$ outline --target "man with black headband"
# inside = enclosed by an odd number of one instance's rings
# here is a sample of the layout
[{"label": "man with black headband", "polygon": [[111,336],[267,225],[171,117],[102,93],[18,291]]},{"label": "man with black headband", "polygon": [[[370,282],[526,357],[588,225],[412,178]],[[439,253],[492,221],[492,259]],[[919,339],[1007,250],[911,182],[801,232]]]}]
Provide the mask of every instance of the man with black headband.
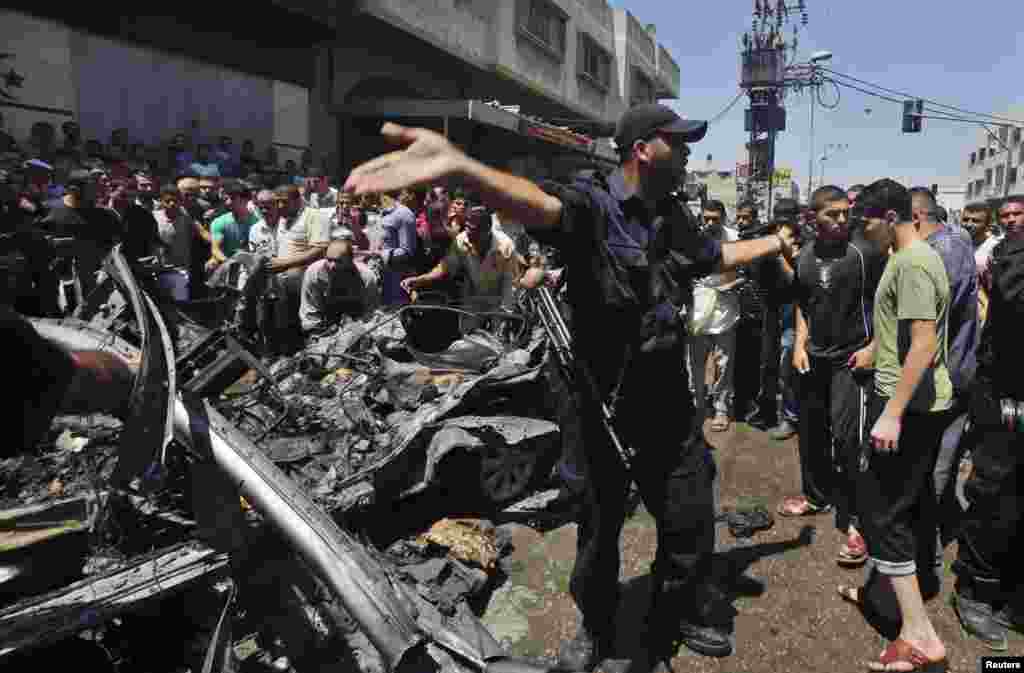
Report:
[{"label": "man with black headband", "polygon": [[[701,234],[693,217],[670,193],[684,180],[689,145],[706,135],[707,122],[682,119],[666,106],[644,103],[625,112],[614,133],[621,165],[608,176],[578,175],[570,186],[546,182],[543,188],[526,179],[503,172],[468,157],[435,132],[386,124],[383,135],[406,148],[359,165],[350,175],[345,188],[358,194],[395,190],[454,178],[479,194],[486,205],[498,211],[502,220],[521,222],[530,233],[559,247],[566,263],[573,344],[586,457],[588,511],[579,527],[577,560],[569,588],[583,615],[578,634],[560,650],[560,668],[587,671],[613,656],[614,626],[618,603],[619,537],[624,521],[628,480],[634,478],[659,530],[646,644],[632,670],[665,670],[674,639],[705,655],[727,656],[733,644],[717,618],[721,602],[709,583],[714,539],[713,459],[696,418],[684,366],[686,338],[681,314],[692,307],[692,280],[781,252],[792,255],[793,238],[788,231],[755,240],[722,244]],[[602,422],[602,403],[611,408],[617,435],[636,453],[627,472]]]}]

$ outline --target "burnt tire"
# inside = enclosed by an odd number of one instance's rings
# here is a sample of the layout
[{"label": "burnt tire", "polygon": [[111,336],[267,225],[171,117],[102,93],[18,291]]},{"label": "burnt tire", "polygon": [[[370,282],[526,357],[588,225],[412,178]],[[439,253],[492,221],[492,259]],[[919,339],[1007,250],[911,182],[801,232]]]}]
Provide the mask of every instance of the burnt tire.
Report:
[{"label": "burnt tire", "polygon": [[479,450],[479,489],[482,496],[494,505],[504,505],[524,497],[537,478],[543,452],[539,451],[536,445],[521,448],[502,444],[490,444]]}]

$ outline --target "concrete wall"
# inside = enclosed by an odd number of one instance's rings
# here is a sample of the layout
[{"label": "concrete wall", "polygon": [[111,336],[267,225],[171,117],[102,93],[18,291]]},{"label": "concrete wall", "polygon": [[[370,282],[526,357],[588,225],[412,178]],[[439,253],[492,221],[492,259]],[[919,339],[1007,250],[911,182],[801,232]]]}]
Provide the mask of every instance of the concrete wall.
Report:
[{"label": "concrete wall", "polygon": [[[490,39],[494,16],[500,5],[507,4],[480,0],[363,0],[359,4],[364,11],[415,34],[472,62],[481,63],[494,62],[494,44]],[[400,53],[399,45],[394,45],[395,52]]]},{"label": "concrete wall", "polygon": [[[0,52],[14,54],[13,58],[3,59],[0,63],[3,72],[13,69],[25,78],[22,87],[11,89],[10,93],[22,104],[69,110],[76,115],[78,110],[77,93],[71,65],[70,30],[54,22],[42,20],[9,11],[0,11]],[[9,107],[0,107],[4,120],[4,130],[20,142],[28,138],[32,124],[38,121],[48,122],[57,127],[70,118],[62,115],[27,111]]]},{"label": "concrete wall", "polygon": [[274,139],[275,124],[274,85],[270,80],[194,60],[104,38],[74,32],[72,51],[79,96],[79,118],[85,136],[107,142],[112,130],[121,127],[127,128],[131,139],[151,144],[165,141],[175,133],[188,131],[194,118],[200,121],[197,137],[210,140],[221,134],[228,134],[237,139],[252,138],[261,147]]},{"label": "concrete wall", "polygon": [[[571,109],[580,117],[613,122],[627,106],[632,85],[632,68],[641,69],[657,90],[678,95],[678,67],[636,17],[623,10],[612,9],[605,0],[549,0],[567,16],[565,51],[555,55],[522,33],[518,28],[519,7],[526,0],[504,0],[497,2],[482,0],[360,0],[358,9],[412,34],[481,69],[497,71],[498,76]],[[606,91],[578,77],[578,35],[583,31],[612,56],[611,90]],[[659,50],[666,65],[664,78],[658,72]],[[346,82],[335,85],[335,93],[346,88]],[[402,64],[396,64],[400,71],[407,70]],[[402,50],[392,49],[392,53],[401,54]],[[407,61],[403,54],[398,60]]]},{"label": "concrete wall", "polygon": [[[3,10],[0,15],[0,51],[15,53],[15,57],[0,64],[14,69],[26,78],[23,87],[12,92],[25,104],[71,110],[82,128],[84,138],[108,142],[113,128],[128,128],[130,140],[152,144],[164,141],[177,132],[189,132],[193,118],[200,121],[197,139],[212,140],[224,133],[232,136],[238,146],[244,138],[252,138],[261,152],[271,141],[303,146],[310,142],[310,102],[307,88],[170,53],[71,29],[58,23]],[[24,145],[33,122],[48,121],[56,127],[72,117],[2,107],[6,130]],[[301,152],[281,148],[281,160],[300,157]]]}]

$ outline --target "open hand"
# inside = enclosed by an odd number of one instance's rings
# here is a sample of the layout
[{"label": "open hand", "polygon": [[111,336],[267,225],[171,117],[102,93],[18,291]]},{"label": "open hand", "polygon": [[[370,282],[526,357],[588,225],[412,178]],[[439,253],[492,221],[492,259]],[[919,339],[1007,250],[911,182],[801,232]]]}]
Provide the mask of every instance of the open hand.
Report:
[{"label": "open hand", "polygon": [[346,181],[343,190],[357,195],[368,193],[390,192],[405,188],[436,182],[456,174],[468,158],[441,134],[422,128],[410,128],[387,122],[382,128],[381,133],[388,141],[406,148],[382,155],[360,165],[353,170]]}]

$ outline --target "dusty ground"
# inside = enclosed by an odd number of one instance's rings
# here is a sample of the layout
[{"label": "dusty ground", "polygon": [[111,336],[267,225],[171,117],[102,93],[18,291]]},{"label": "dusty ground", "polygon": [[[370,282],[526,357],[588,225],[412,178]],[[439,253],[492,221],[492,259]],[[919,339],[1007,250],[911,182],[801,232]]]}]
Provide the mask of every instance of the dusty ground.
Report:
[{"label": "dusty ground", "polygon": [[[682,646],[672,663],[675,671],[775,673],[817,671],[861,671],[884,648],[886,640],[864,620],[858,611],[835,595],[838,583],[861,583],[864,571],[841,569],[833,560],[842,540],[829,515],[792,519],[777,518],[774,527],[747,540],[735,540],[723,523],[718,530],[719,558],[725,569],[754,581],[740,580],[747,590],[733,600],[736,653],[729,658],[715,659],[697,655]],[[554,659],[560,640],[571,636],[577,625],[577,613],[566,592],[575,552],[576,525],[568,523],[544,533],[518,523],[507,523],[515,542],[510,578],[492,595],[484,620],[515,655]],[[799,479],[796,439],[778,443],[744,424],[734,424],[727,433],[709,433],[721,474],[721,503],[724,508],[762,504],[773,511],[781,496],[798,493]],[[623,552],[623,600],[618,617],[618,654],[626,657],[640,639],[649,588],[649,563],[653,560],[655,532],[652,518],[641,508],[627,523],[621,541]],[[927,608],[950,653],[950,671],[979,671],[979,657],[990,653],[978,641],[964,636],[948,601],[954,579],[948,567],[955,556],[955,545],[947,549],[943,592]],[[1011,633],[1009,654],[1024,655],[1024,637]],[[811,544],[801,541],[801,531],[806,525],[816,529]]]}]

